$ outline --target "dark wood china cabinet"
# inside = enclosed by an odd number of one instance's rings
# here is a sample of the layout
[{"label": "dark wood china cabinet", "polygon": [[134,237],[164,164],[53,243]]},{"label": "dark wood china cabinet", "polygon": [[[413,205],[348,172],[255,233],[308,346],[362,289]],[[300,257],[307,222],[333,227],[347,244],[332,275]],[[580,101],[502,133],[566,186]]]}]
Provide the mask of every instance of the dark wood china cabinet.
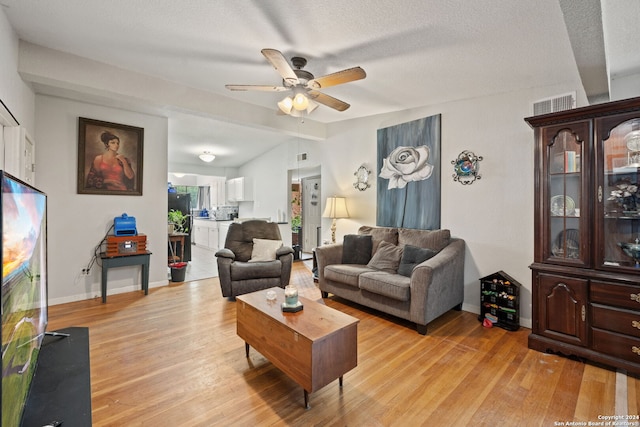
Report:
[{"label": "dark wood china cabinet", "polygon": [[534,261],[532,265],[533,323],[528,345],[532,349],[576,356],[638,375],[640,371],[640,190],[640,97],[527,118],[526,122],[535,130],[535,205],[534,220],[535,236]]}]

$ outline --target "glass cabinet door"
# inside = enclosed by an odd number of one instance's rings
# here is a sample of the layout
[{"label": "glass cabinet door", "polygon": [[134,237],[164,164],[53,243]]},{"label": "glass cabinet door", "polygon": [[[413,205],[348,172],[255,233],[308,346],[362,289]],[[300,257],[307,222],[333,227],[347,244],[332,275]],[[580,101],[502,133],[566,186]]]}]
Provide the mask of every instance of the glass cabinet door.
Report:
[{"label": "glass cabinet door", "polygon": [[542,216],[547,219],[544,225],[545,235],[545,251],[544,256],[547,262],[583,266],[590,265],[590,256],[587,245],[589,230],[587,226],[589,213],[588,202],[585,198],[588,182],[583,171],[588,170],[589,154],[583,138],[589,138],[591,128],[589,121],[573,123],[569,126],[558,126],[546,128],[543,135],[545,139],[547,154],[545,165],[547,181],[543,191],[546,214]]},{"label": "glass cabinet door", "polygon": [[598,200],[596,211],[596,227],[597,233],[598,263],[601,268],[621,268],[640,272],[640,194],[637,189],[640,182],[640,116],[636,114],[599,119],[596,123],[596,134],[600,143],[598,149],[599,158],[598,165],[599,174],[598,179]]}]

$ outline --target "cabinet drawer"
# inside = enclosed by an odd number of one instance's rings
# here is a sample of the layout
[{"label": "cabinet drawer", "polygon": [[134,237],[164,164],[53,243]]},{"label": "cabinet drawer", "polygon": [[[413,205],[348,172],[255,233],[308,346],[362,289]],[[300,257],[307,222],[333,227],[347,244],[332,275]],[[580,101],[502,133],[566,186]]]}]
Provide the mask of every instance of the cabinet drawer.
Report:
[{"label": "cabinet drawer", "polygon": [[640,364],[640,343],[637,338],[630,337],[612,332],[604,331],[593,327],[593,349],[596,351],[607,354],[636,363]]},{"label": "cabinet drawer", "polygon": [[[602,306],[598,304],[592,304],[592,326],[597,328],[604,329],[640,338],[640,312],[635,312],[633,311]],[[638,344],[640,347],[640,342]]]},{"label": "cabinet drawer", "polygon": [[591,301],[594,302],[637,310],[640,310],[640,286],[633,286],[602,282],[592,281],[590,287]]}]

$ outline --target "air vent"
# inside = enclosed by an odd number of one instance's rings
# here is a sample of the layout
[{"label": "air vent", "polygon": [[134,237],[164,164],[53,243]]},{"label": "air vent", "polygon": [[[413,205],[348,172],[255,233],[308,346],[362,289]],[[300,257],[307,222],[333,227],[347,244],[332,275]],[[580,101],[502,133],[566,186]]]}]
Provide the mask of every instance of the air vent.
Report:
[{"label": "air vent", "polygon": [[560,111],[572,109],[576,107],[576,92],[564,94],[540,100],[533,103],[533,114],[536,115],[546,114]]},{"label": "air vent", "polygon": [[302,161],[307,160],[307,153],[299,153],[297,156],[297,161]]}]

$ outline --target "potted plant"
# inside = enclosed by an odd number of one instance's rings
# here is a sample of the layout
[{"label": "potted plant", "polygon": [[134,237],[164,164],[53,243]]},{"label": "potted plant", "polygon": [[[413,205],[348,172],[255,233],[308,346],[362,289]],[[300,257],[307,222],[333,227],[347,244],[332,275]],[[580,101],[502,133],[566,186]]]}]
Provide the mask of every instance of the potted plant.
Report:
[{"label": "potted plant", "polygon": [[301,219],[300,215],[296,215],[292,217],[291,222],[291,228],[293,233],[298,233],[301,227]]},{"label": "potted plant", "polygon": [[168,222],[169,226],[173,225],[173,231],[177,233],[183,233],[188,231],[188,227],[187,223],[188,215],[186,215],[180,211],[172,209],[168,213]]}]

